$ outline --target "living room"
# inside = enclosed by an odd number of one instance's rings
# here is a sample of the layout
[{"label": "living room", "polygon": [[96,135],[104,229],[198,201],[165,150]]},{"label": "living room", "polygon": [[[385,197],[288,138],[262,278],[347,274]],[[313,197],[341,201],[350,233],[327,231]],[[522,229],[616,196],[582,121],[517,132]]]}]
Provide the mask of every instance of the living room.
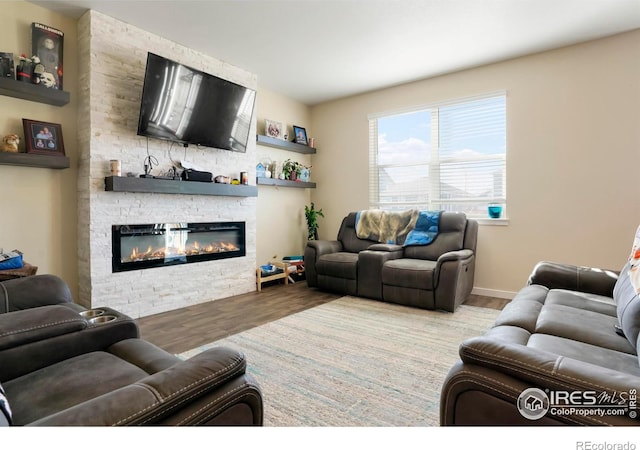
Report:
[{"label": "living room", "polygon": [[[26,1],[3,4],[4,23],[0,33],[5,51],[29,53],[31,22],[44,23],[65,32],[65,88],[71,95],[71,102],[62,109],[5,97],[0,117],[5,134],[22,130],[22,117],[62,124],[70,167],[62,171],[3,165],[0,169],[4,183],[3,209],[11,214],[2,224],[2,247],[23,250],[26,260],[38,266],[39,272],[58,275],[69,284],[73,297],[86,306],[107,304],[135,318],[254,291],[256,267],[278,257],[303,254],[306,237],[303,208],[312,201],[324,212],[319,231],[321,239],[335,239],[341,220],[347,213],[368,208],[368,115],[497,91],[507,92],[508,197],[506,225],[480,224],[474,294],[509,299],[520,289],[537,261],[550,260],[595,267],[619,269],[627,257],[634,231],[640,221],[638,203],[632,188],[640,143],[636,107],[640,100],[637,81],[640,77],[640,31],[635,30],[369,92],[308,105],[261,86],[260,75],[235,67],[98,12],[74,19]],[[203,290],[201,277],[212,277],[210,270],[170,268],[171,278],[154,272],[114,277],[111,273],[108,228],[116,215],[125,217],[127,223],[146,215],[165,220],[166,196],[116,197],[104,191],[103,178],[109,174],[108,160],[121,159],[124,172],[142,173],[147,143],[134,133],[146,51],[165,52],[165,56],[214,71],[258,90],[253,133],[262,134],[265,118],[305,127],[316,140],[317,154],[299,158],[310,165],[316,189],[283,189],[260,187],[258,197],[232,201],[207,199],[201,204],[176,206],[187,220],[211,217],[203,208],[215,208],[219,217],[234,215],[247,222],[247,256],[234,264],[214,266],[215,285]],[[226,175],[247,170],[254,178],[256,163],[265,158],[285,160],[287,153],[260,147],[254,142],[241,156],[188,148],[184,157]],[[170,146],[148,141],[149,152],[158,158],[160,167],[168,168],[171,155]],[[133,297],[142,299],[143,307],[131,301]],[[197,299],[181,292],[198,292]],[[114,96],[115,100],[102,102],[104,96]]]}]

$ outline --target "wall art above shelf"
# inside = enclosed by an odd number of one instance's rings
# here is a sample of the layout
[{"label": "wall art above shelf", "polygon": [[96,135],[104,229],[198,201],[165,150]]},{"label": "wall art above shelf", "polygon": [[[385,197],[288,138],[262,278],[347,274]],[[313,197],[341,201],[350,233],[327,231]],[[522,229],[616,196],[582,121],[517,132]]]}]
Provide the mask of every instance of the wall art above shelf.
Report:
[{"label": "wall art above shelf", "polygon": [[257,177],[257,185],[276,186],[284,187],[301,188],[315,188],[317,183],[311,182],[303,182],[299,181],[283,180],[272,178],[261,177]]},{"label": "wall art above shelf", "polygon": [[8,165],[34,167],[56,169],[65,169],[70,167],[70,159],[65,156],[54,156],[38,154],[22,153],[0,152],[0,165]]},{"label": "wall art above shelf", "polygon": [[0,78],[0,95],[8,96],[25,100],[47,104],[55,106],[64,106],[70,102],[70,95],[68,92],[55,89],[50,89],[42,86],[15,80],[10,78]]},{"label": "wall art above shelf", "polygon": [[316,154],[316,148],[279,139],[268,136],[262,135],[257,135],[257,144],[262,145],[294,152],[306,154]]},{"label": "wall art above shelf", "polygon": [[120,192],[153,193],[196,195],[227,196],[248,197],[257,197],[258,193],[256,186],[244,185],[236,185],[219,183],[146,178],[109,176],[105,178],[105,191]]}]

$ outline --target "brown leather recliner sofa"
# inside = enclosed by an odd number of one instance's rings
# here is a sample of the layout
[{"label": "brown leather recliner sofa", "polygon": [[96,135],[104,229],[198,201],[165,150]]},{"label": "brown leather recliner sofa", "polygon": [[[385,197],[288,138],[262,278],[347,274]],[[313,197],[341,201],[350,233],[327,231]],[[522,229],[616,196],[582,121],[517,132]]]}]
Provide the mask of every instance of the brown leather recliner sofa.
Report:
[{"label": "brown leather recliner sofa", "polygon": [[637,395],[640,388],[640,369],[638,355],[640,320],[640,301],[630,282],[628,263],[621,272],[541,261],[534,269],[527,284],[501,312],[492,328],[482,336],[467,340],[460,347],[460,360],[450,371],[441,390],[440,425],[639,425]]},{"label": "brown leather recliner sofa", "polygon": [[351,212],[342,221],[336,240],[308,240],[304,255],[305,269],[308,286],[343,294],[363,297],[427,309],[443,310],[453,312],[455,308],[466,300],[473,287],[478,223],[459,212],[442,212],[439,219],[439,231],[434,241],[427,245],[416,245],[406,246],[382,243],[372,240],[359,238],[356,232],[356,212]]},{"label": "brown leather recliner sofa", "polygon": [[229,348],[217,347],[203,352],[187,360],[183,360],[140,338],[137,325],[133,319],[110,308],[88,310],[72,302],[65,283],[56,277],[45,275],[23,280],[11,280],[0,283],[0,300],[6,313],[0,315],[0,425],[79,426],[150,425],[262,425],[263,415],[262,395],[258,384],[246,371],[245,355]]}]

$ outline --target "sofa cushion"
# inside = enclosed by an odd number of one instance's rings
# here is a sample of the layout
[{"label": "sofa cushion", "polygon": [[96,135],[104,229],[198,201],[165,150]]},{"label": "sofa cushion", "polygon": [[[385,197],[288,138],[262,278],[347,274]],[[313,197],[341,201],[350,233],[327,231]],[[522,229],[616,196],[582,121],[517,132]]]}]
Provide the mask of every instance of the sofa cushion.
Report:
[{"label": "sofa cushion", "polygon": [[638,342],[640,331],[640,299],[630,279],[629,275],[630,263],[623,268],[614,288],[614,298],[617,308],[617,315],[620,326],[625,336],[633,347],[637,349]]},{"label": "sofa cushion", "polygon": [[319,256],[316,266],[317,273],[323,275],[340,278],[344,278],[353,280],[357,279],[357,271],[358,253],[340,252]]},{"label": "sofa cushion", "polygon": [[600,346],[561,337],[542,334],[535,334],[530,337],[527,345],[528,347],[549,352],[554,354],[561,355],[565,358],[570,358],[620,372],[640,376],[640,369],[637,364],[637,359],[635,355],[606,348]]},{"label": "sofa cushion", "polygon": [[552,289],[549,292],[545,301],[545,305],[561,305],[588,311],[609,316],[613,318],[617,317],[616,305],[612,298],[596,294],[560,289]]},{"label": "sofa cushion", "polygon": [[509,326],[521,328],[532,335],[540,334],[567,339],[586,344],[600,347],[617,352],[635,355],[636,351],[627,340],[616,333],[615,328],[617,321],[615,314],[615,306],[611,298],[568,290],[552,289],[537,285],[531,285],[522,289],[503,310],[495,322],[495,326]]},{"label": "sofa cushion", "polygon": [[28,424],[40,418],[50,415],[135,382],[148,375],[145,371],[107,352],[94,352],[85,354],[66,360],[4,383],[7,396],[11,401],[13,412],[14,424],[19,425]]},{"label": "sofa cushion", "polygon": [[584,309],[561,305],[545,304],[540,313],[536,326],[536,333],[560,337],[574,341],[600,347],[604,349],[635,355],[635,348],[629,345],[628,341],[614,332],[617,318]]},{"label": "sofa cushion", "polygon": [[435,261],[416,259],[403,258],[388,261],[384,263],[382,270],[382,284],[392,286],[398,286],[417,289],[434,290],[434,273],[437,265]]}]

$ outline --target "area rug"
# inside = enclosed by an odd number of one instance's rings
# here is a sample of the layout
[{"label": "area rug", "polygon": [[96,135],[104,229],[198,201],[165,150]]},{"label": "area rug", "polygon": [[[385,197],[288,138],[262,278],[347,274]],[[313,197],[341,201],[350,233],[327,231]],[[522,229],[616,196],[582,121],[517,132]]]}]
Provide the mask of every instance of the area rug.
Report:
[{"label": "area rug", "polygon": [[430,311],[353,297],[343,297],[336,300],[180,354],[183,359],[215,346],[226,346],[238,349],[246,355],[249,371],[262,387],[264,404],[264,425],[276,427],[419,426],[437,426],[439,422],[439,400],[441,387],[448,371],[458,359],[458,347],[464,339],[482,334],[493,324],[499,312],[492,309],[462,305],[453,313]]}]

